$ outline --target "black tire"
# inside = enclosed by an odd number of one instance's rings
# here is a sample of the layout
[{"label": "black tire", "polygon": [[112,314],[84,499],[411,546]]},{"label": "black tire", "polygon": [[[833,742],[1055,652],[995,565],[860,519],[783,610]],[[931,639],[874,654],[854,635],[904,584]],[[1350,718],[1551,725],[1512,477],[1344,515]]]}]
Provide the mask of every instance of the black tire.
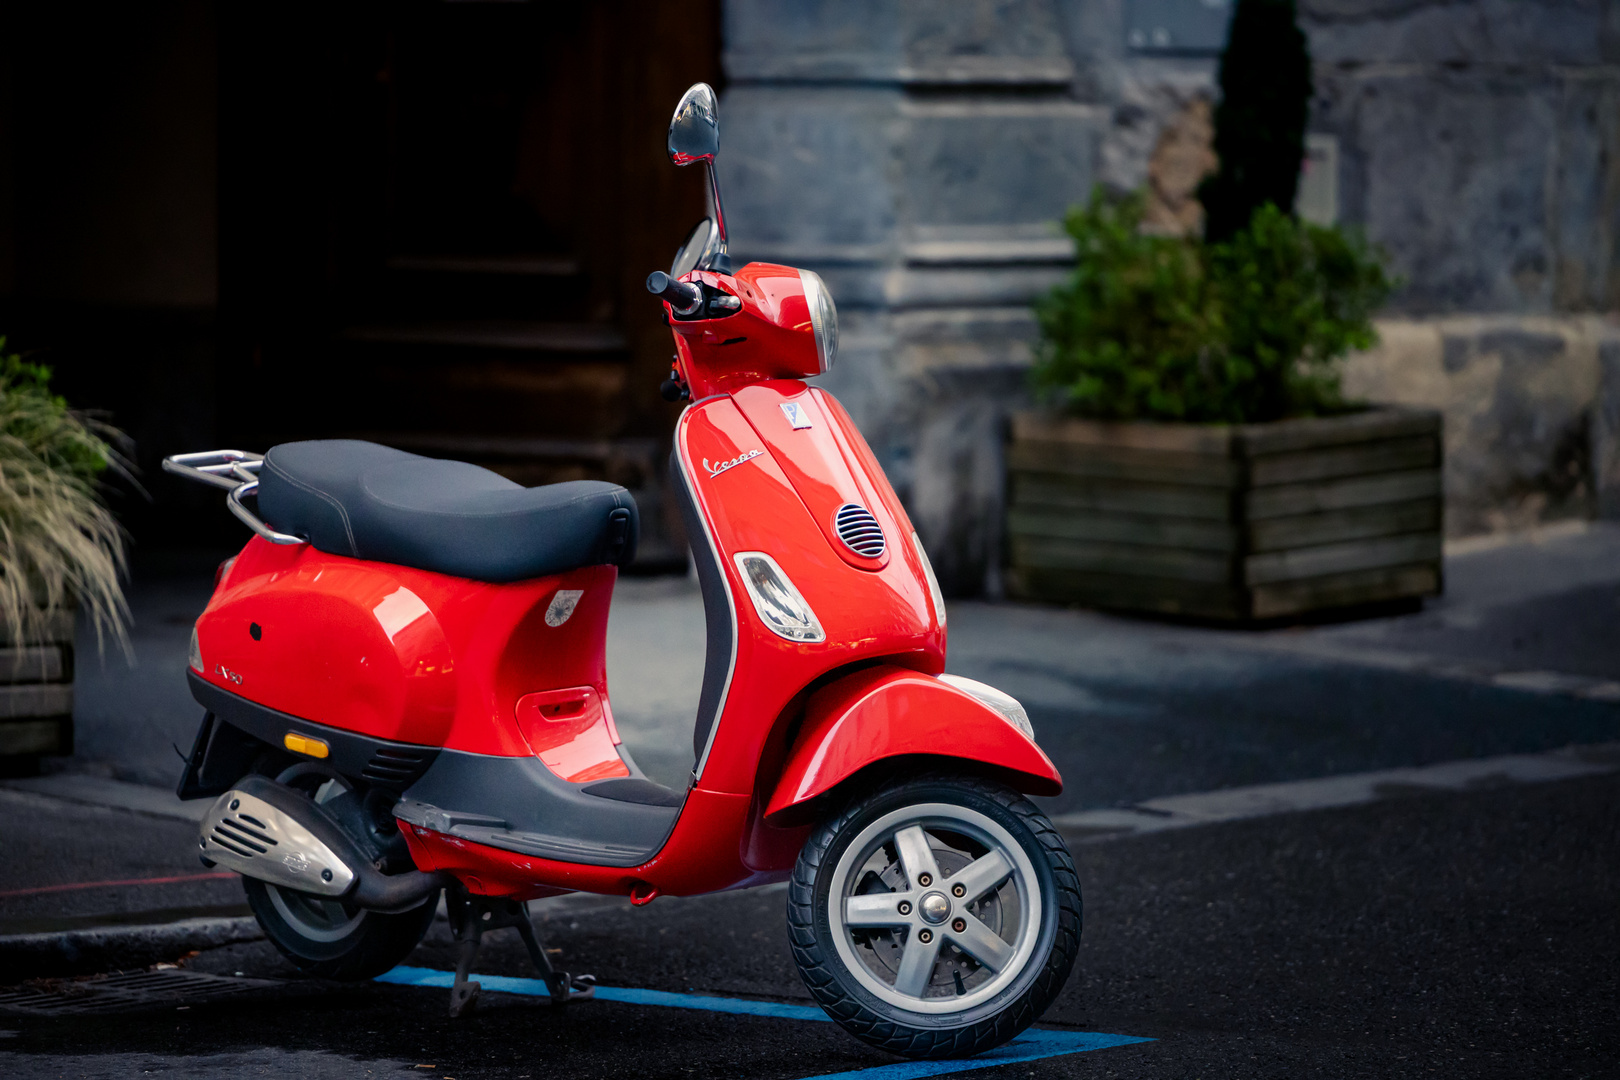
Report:
[{"label": "black tire", "polygon": [[349,904],[243,877],[244,887],[251,909],[270,942],[300,970],[313,976],[339,981],[363,981],[390,970],[406,958],[423,938],[435,915],[439,893],[435,892],[419,907],[402,913],[386,914],[363,910]]},{"label": "black tire", "polygon": [[[1003,1044],[1033,1023],[1057,996],[1072,969],[1081,935],[1082,903],[1073,859],[1052,824],[1025,798],[1005,786],[972,777],[933,775],[896,783],[859,800],[817,828],[803,847],[789,885],[787,911],[791,947],[802,978],[820,1006],[852,1035],[875,1047],[910,1059],[972,1056]],[[984,893],[984,900],[949,901],[942,893],[952,879],[945,862],[954,842],[971,848],[973,837],[952,833],[950,820],[919,815],[929,851],[941,880],[931,893],[920,893],[903,866],[899,835],[883,840],[889,821],[898,832],[909,832],[905,813],[928,803],[961,808],[964,828],[985,817],[1001,827],[1028,859],[1023,864],[1011,850],[1002,855],[1014,875]],[[874,875],[872,868],[888,857],[907,895],[930,899],[929,923],[924,925],[923,903],[897,905],[895,911],[917,914],[902,938],[900,930],[873,929],[875,923],[833,926],[831,892],[835,877],[886,905],[884,882],[899,895],[892,878]],[[946,930],[970,929],[957,915],[988,917],[993,902],[998,936],[1004,932],[1003,904],[1026,924],[1013,931],[1018,948],[1001,970],[978,962]],[[901,992],[906,964],[898,964],[892,984],[885,984],[884,956],[896,958],[925,937],[941,941],[929,955],[941,958],[913,964],[913,978],[928,964],[918,996]],[[1031,907],[1024,888],[1040,891],[1040,918],[1021,919]],[[986,833],[983,855],[1000,850],[1000,841]],[[965,966],[975,968],[969,977],[979,981],[969,990],[960,973]],[[972,1005],[951,1012],[953,992]],[[926,1012],[900,1006],[899,999],[915,1001]],[[863,974],[853,973],[846,958],[863,965]],[[863,848],[844,858],[864,832]],[[982,859],[968,850],[961,859]],[[847,935],[841,948],[834,934]]]}]

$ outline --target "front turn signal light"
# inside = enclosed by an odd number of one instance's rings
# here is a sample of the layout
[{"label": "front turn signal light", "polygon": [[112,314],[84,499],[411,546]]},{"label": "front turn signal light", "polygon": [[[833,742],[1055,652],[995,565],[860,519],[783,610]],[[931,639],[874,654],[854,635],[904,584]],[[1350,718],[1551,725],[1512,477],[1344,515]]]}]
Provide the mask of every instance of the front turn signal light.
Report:
[{"label": "front turn signal light", "polygon": [[956,675],[942,674],[937,677],[943,682],[971,696],[996,713],[1030,740],[1034,740],[1033,726],[1023,706],[1015,698],[987,684]]},{"label": "front turn signal light", "polygon": [[768,628],[780,637],[794,642],[811,643],[825,641],[825,634],[816,616],[789,578],[771,556],[761,552],[742,552],[735,555],[735,561],[756,612]]},{"label": "front turn signal light", "polygon": [[197,630],[194,624],[190,640],[188,662],[190,667],[199,674],[204,674],[204,669]]},{"label": "front turn signal light", "polygon": [[930,597],[934,607],[939,627],[943,630],[947,624],[945,604],[936,576],[926,551],[916,531],[912,530],[911,537],[913,547],[923,569]]}]

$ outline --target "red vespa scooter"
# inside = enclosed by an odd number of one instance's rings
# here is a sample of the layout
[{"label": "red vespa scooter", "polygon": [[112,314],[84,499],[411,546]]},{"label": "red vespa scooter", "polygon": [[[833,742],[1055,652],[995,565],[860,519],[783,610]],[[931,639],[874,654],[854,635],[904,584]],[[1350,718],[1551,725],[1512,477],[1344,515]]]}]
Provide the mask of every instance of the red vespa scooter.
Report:
[{"label": "red vespa scooter", "polygon": [[569,891],[628,895],[633,903],[787,881],[791,948],[810,992],[834,1019],[865,1042],[910,1057],[958,1056],[998,1046],[1034,1021],[1062,988],[1077,951],[1082,909],[1073,862],[1053,827],[1022,794],[1057,794],[1062,782],[1015,699],[977,682],[945,674],[946,612],[924,549],[870,449],[836,400],[803,382],[830,369],[837,348],[836,308],[816,274],[773,264],[731,265],[714,165],[718,131],[713,90],[699,83],[682,98],[669,131],[672,160],[706,164],[711,212],[649,289],[662,296],[678,354],[665,397],[692,400],[676,425],[671,486],[682,503],[706,611],[707,649],[688,789],[676,792],[645,778],[617,736],[605,676],[605,632],[617,568],[634,557],[638,509],[624,488],[587,480],[526,489],[483,469],[350,440],[280,444],[262,456],[224,450],[169,458],[166,469],[228,489],[227,506],[257,534],[225,565],[191,639],[189,682],[206,713],[179,787],[181,798],[217,797],[200,828],[201,859],[243,874],[248,899],[268,938],[298,967],[331,979],[368,979],[401,962],[428,929],[442,889],[462,948],[451,1012],[463,1012],[478,990],[468,978],[482,931],[508,925],[520,931],[557,1004],[591,993],[588,982],[551,969],[523,903]]}]

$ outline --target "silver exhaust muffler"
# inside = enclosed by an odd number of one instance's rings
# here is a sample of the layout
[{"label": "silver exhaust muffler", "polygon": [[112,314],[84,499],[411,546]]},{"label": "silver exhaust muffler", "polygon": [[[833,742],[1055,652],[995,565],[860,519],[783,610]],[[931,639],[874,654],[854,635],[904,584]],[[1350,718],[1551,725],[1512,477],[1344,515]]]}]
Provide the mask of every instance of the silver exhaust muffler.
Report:
[{"label": "silver exhaust muffler", "polygon": [[363,854],[336,822],[315,803],[291,789],[262,776],[249,775],[216,800],[202,820],[199,838],[200,854],[205,861],[271,884],[324,897],[348,900],[365,909],[394,913],[416,907],[448,882],[445,874],[417,871],[385,876]]},{"label": "silver exhaust muffler", "polygon": [[295,818],[265,800],[238,788],[225,793],[216,801],[203,820],[200,839],[201,855],[224,868],[280,886],[326,897],[342,897],[350,891],[356,879],[355,871],[335,852]]}]

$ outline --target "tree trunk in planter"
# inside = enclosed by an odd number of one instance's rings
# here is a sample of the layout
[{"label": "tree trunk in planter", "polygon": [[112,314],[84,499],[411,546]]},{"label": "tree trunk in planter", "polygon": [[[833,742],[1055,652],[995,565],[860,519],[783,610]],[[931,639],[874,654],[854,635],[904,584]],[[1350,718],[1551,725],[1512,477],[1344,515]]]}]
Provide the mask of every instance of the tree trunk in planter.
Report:
[{"label": "tree trunk in planter", "polygon": [[1442,585],[1441,426],[1437,411],[1380,408],[1346,415],[1234,426],[1090,421],[1029,412],[1014,417],[1008,456],[1008,593],[1030,599],[1239,621],[1262,620],[1440,593]]},{"label": "tree trunk in planter", "polygon": [[61,611],[47,623],[44,643],[18,644],[14,628],[0,623],[0,756],[52,754],[65,755],[73,752],[73,688],[74,612]]}]

